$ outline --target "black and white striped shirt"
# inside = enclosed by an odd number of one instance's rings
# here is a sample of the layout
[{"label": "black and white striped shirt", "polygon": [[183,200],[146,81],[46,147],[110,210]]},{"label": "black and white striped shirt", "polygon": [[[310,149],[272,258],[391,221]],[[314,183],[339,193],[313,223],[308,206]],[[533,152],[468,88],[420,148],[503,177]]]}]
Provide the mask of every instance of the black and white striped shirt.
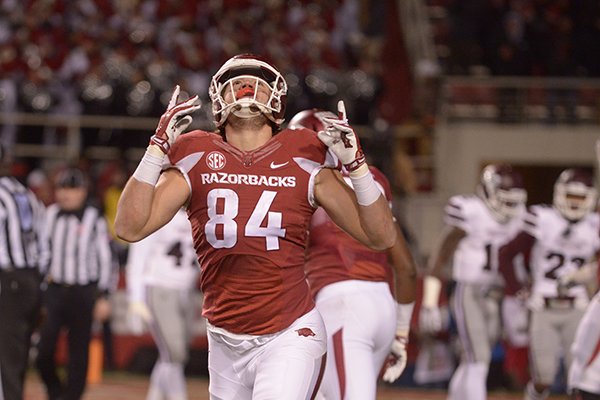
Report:
[{"label": "black and white striped shirt", "polygon": [[47,208],[46,227],[50,243],[51,260],[48,270],[48,280],[55,283],[70,285],[86,285],[90,283],[97,283],[98,289],[105,290],[112,289],[113,278],[113,269],[112,256],[109,244],[109,234],[106,221],[99,209],[91,205],[86,205],[80,210],[73,212],[68,212],[61,210],[58,204],[52,204]]},{"label": "black and white striped shirt", "polygon": [[45,208],[32,192],[19,182],[16,178],[3,175],[0,179],[0,270],[6,270],[32,268],[44,272],[48,259],[48,244],[45,238],[43,229]]}]

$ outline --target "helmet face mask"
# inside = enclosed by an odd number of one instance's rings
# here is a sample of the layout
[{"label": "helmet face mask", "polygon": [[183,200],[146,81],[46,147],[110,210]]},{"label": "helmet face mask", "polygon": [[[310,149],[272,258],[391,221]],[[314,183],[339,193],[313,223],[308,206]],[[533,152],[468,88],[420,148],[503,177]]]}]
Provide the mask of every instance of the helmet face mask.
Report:
[{"label": "helmet face mask", "polygon": [[480,183],[478,186],[478,193],[496,220],[502,223],[506,223],[511,219],[524,211],[527,198],[527,194],[523,186],[521,176],[508,165],[504,164],[492,164],[485,167],[482,173]]},{"label": "helmet face mask", "polygon": [[596,206],[597,196],[597,191],[593,185],[591,175],[585,171],[580,169],[567,169],[561,173],[555,184],[554,188],[553,205],[565,218],[571,221],[578,221],[586,215],[594,210]]},{"label": "helmet face mask", "polygon": [[[282,124],[284,120],[285,103],[287,90],[287,84],[284,78],[274,67],[252,55],[238,55],[228,60],[215,74],[212,78],[209,89],[215,125],[219,127],[223,125],[231,112],[241,118],[250,118],[263,114],[271,121],[278,126]],[[239,86],[245,84],[253,89],[252,91],[240,91]]]},{"label": "helmet face mask", "polygon": [[264,106],[272,101],[272,91],[269,85],[263,79],[249,75],[242,75],[228,80],[223,84],[220,97],[224,108],[231,107],[231,112],[241,118],[248,118],[257,116],[262,113],[266,114],[273,111]]}]

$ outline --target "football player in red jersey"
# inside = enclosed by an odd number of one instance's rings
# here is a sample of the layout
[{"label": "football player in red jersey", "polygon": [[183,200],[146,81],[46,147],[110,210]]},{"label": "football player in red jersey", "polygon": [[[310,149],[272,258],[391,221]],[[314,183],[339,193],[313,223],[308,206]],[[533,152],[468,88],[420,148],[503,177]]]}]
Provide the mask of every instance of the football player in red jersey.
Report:
[{"label": "football player in red jersey", "polygon": [[[310,217],[320,205],[337,224],[367,246],[380,250],[393,247],[397,234],[390,209],[370,173],[356,135],[346,120],[343,102],[339,104],[339,118],[327,119],[327,129],[316,134],[313,130],[282,130],[287,85],[281,74],[269,64],[252,55],[238,55],[227,61],[213,76],[209,90],[215,122],[220,134],[197,130],[181,135],[191,122],[191,114],[201,107],[197,96],[178,103],[179,91],[177,87],[142,160],[127,184],[120,199],[115,224],[117,235],[128,242],[140,240],[168,222],[182,205],[186,207],[201,268],[201,287],[204,295],[203,314],[208,319],[210,398],[229,399],[313,399],[318,387],[326,353],[326,333],[320,314],[316,311],[304,274],[305,248]],[[341,163],[348,171],[354,190],[345,184],[337,168]]]},{"label": "football player in red jersey", "polygon": [[[399,228],[396,243],[388,252],[377,252],[366,247],[341,230],[320,207],[313,215],[311,222],[306,267],[306,274],[317,308],[324,320],[328,339],[328,356],[322,383],[319,392],[323,398],[330,400],[347,398],[367,400],[376,398],[377,380],[381,368],[389,355],[383,377],[385,381],[394,382],[405,368],[407,359],[406,348],[415,296],[416,272],[412,257]],[[324,118],[336,117],[331,112],[313,109],[300,112],[289,121],[288,128],[294,129],[307,128],[317,132],[326,129]],[[391,205],[391,191],[389,182],[379,169],[369,167],[376,183]],[[398,305],[392,294],[395,289]],[[347,184],[352,184],[349,178],[345,177]]]}]

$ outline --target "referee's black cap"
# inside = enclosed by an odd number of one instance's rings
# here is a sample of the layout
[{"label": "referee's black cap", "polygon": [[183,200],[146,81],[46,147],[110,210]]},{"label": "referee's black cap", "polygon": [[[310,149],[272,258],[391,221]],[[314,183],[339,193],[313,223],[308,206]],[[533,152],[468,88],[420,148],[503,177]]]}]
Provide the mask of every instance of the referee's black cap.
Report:
[{"label": "referee's black cap", "polygon": [[59,188],[83,188],[87,187],[88,182],[85,173],[81,170],[77,168],[67,168],[59,173],[56,178],[55,186]]}]

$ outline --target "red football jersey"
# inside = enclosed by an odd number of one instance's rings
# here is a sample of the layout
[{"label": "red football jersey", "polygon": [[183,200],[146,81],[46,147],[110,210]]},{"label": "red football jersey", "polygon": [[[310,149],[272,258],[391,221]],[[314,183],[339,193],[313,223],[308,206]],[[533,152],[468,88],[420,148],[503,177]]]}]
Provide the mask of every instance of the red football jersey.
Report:
[{"label": "red football jersey", "polygon": [[[319,208],[312,217],[307,255],[306,272],[313,296],[317,295],[318,291],[328,284],[346,280],[384,281],[391,285],[393,277],[392,271],[387,261],[387,252],[380,252],[370,249],[354,239],[340,228],[331,220],[323,209]],[[376,182],[388,200],[391,201],[391,191],[389,182],[382,172],[373,167],[369,167]],[[349,178],[345,179],[350,184]]]},{"label": "red football jersey", "polygon": [[314,176],[323,167],[336,167],[337,160],[311,130],[283,130],[255,151],[243,152],[226,143],[219,135],[202,131],[194,131],[180,136],[169,153],[169,161],[183,172],[192,189],[187,211],[192,226],[194,243],[201,267],[201,287],[204,296],[203,314],[211,324],[235,333],[252,334],[266,334],[280,331],[314,307],[304,273],[305,249],[310,219],[315,209],[311,203]]}]

